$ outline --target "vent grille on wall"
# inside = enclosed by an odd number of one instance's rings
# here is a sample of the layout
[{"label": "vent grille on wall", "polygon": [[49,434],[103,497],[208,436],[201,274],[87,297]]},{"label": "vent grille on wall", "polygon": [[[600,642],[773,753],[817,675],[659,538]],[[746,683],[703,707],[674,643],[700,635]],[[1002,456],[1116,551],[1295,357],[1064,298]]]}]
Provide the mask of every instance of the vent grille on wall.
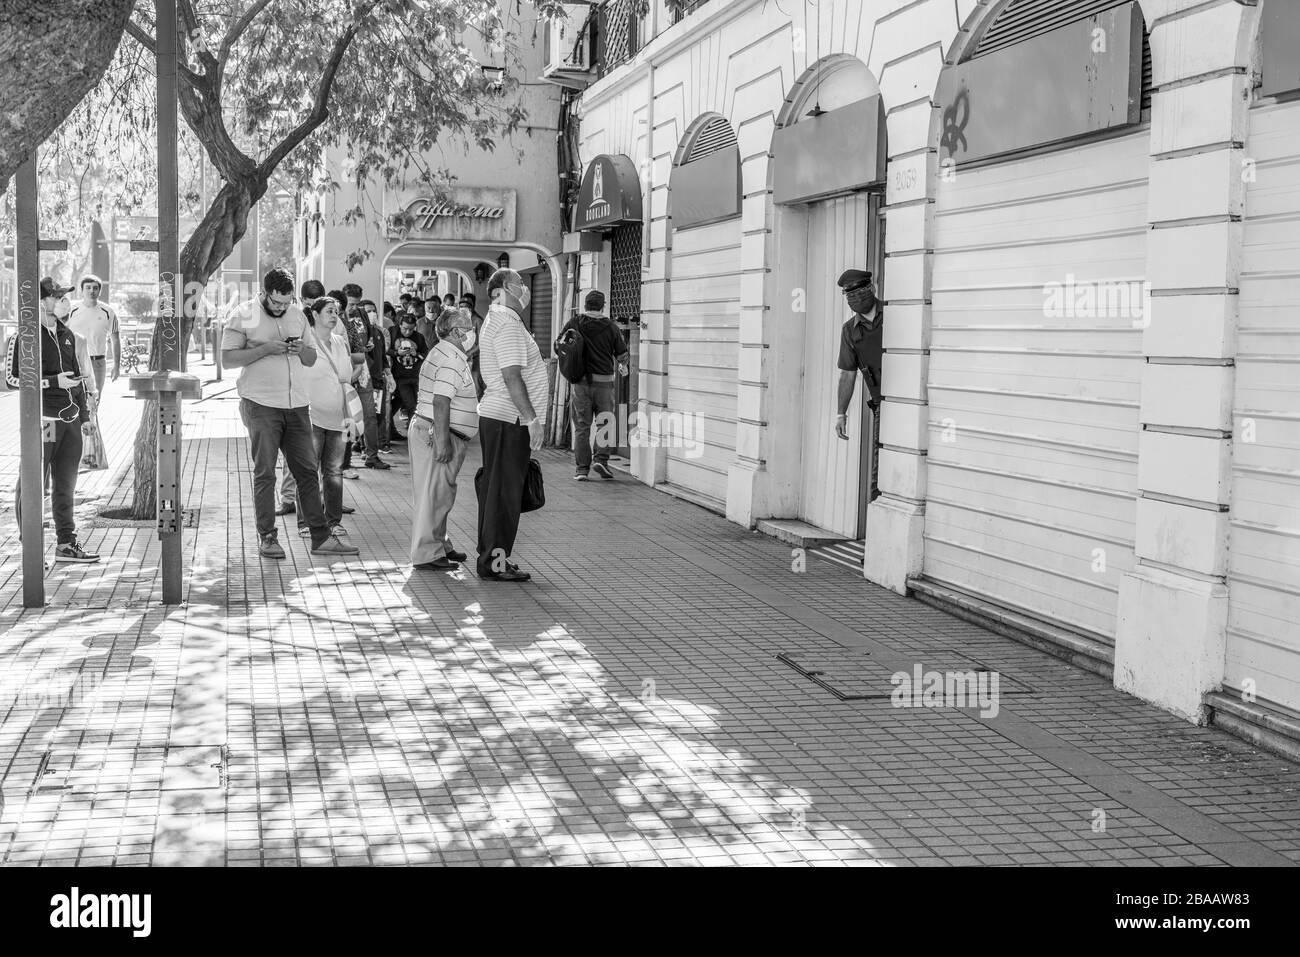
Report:
[{"label": "vent grille on wall", "polygon": [[738,140],[728,121],[720,116],[712,119],[703,125],[695,135],[683,163],[690,163],[723,149],[737,145]]},{"label": "vent grille on wall", "polygon": [[[966,58],[971,59],[998,51],[1096,14],[1124,5],[1131,0],[1012,0],[996,16],[981,36],[973,52]],[[1143,37],[1142,91],[1142,110],[1150,109],[1153,74],[1149,33],[1144,24]]]}]

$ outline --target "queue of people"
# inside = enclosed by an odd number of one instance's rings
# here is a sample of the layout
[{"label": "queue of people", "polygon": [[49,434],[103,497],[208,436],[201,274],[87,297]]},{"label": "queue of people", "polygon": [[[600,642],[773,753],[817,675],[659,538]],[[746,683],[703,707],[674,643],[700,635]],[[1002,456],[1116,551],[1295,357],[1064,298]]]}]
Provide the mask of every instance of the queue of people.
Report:
[{"label": "queue of people", "polygon": [[[330,293],[318,280],[305,281],[295,297],[294,278],[282,268],[266,274],[262,295],[236,309],[227,321],[221,350],[226,367],[240,369],[237,388],[254,466],[254,503],[260,555],[273,559],[286,557],[276,526],[277,515],[297,514],[300,534],[311,537],[311,553],[335,557],[360,554],[344,526],[343,479],[350,476],[347,457],[355,447],[370,468],[390,468],[380,457],[404,430],[413,471],[411,562],[417,569],[443,571],[457,568],[470,557],[455,547],[447,532],[447,519],[455,502],[461,470],[476,437],[483,453],[483,467],[476,479],[478,511],[475,571],[485,581],[525,582],[532,576],[512,560],[531,452],[541,447],[549,381],[544,360],[524,321],[531,291],[515,270],[499,269],[487,283],[492,302],[485,319],[478,315],[473,295],[420,302],[411,296],[378,309],[354,283]],[[284,460],[286,475],[276,504],[276,462]]]}]

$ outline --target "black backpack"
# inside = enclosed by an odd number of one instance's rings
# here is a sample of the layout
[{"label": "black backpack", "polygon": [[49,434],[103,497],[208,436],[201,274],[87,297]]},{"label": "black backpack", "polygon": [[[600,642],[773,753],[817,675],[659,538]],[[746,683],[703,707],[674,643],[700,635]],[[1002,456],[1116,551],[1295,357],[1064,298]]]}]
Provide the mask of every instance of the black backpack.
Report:
[{"label": "black backpack", "polygon": [[576,323],[565,329],[555,343],[555,351],[560,372],[570,383],[579,383],[587,378],[586,361],[586,341]]}]

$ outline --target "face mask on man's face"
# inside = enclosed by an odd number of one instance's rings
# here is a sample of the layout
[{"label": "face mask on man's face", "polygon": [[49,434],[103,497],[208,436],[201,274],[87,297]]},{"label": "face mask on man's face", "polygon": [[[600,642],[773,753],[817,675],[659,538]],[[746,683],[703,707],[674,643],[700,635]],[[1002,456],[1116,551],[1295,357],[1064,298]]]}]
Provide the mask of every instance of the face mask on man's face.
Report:
[{"label": "face mask on man's face", "polygon": [[849,291],[846,296],[849,307],[856,313],[864,316],[869,314],[876,305],[876,299],[874,291],[870,286],[867,286]]}]

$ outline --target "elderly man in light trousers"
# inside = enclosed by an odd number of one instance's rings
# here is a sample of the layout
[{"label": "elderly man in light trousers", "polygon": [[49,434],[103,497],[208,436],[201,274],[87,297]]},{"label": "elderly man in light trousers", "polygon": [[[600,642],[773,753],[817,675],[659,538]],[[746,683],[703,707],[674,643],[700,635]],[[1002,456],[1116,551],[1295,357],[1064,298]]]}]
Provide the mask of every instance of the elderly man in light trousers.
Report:
[{"label": "elderly man in light trousers", "polygon": [[456,569],[468,556],[454,549],[446,532],[448,518],[457,496],[457,479],[472,441],[478,433],[477,392],[467,353],[474,348],[476,337],[473,320],[456,309],[443,310],[434,323],[437,340],[420,367],[416,408],[409,426],[408,446],[413,468],[413,517],[411,561],[415,568],[438,571]]}]

